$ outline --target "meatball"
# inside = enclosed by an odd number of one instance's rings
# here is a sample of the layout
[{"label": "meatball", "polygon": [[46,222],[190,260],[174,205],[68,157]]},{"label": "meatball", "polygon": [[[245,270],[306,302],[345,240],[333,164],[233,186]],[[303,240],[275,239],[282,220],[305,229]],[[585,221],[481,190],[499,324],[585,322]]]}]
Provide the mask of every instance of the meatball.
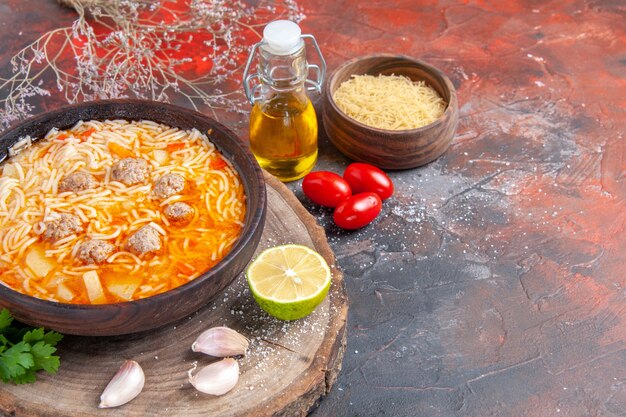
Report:
[{"label": "meatball", "polygon": [[77,258],[85,264],[101,264],[106,260],[114,249],[113,245],[105,241],[94,239],[90,239],[81,243],[77,252]]},{"label": "meatball", "polygon": [[141,255],[146,253],[158,251],[161,247],[161,239],[157,230],[153,227],[149,225],[145,225],[138,230],[129,237],[126,243],[126,249],[137,255]]},{"label": "meatball", "polygon": [[51,242],[54,242],[78,232],[82,230],[80,219],[75,215],[64,213],[54,213],[49,220],[44,222],[45,228],[43,235],[44,240]]},{"label": "meatball", "polygon": [[124,158],[115,163],[112,167],[111,178],[115,181],[121,182],[128,186],[143,182],[146,178],[148,174],[148,166],[147,161],[141,158]]},{"label": "meatball", "polygon": [[185,224],[190,222],[194,214],[194,210],[193,207],[186,203],[182,202],[175,202],[175,203],[167,205],[164,210],[164,214],[166,218],[170,221],[174,223],[181,224]]},{"label": "meatball", "polygon": [[58,188],[58,192],[68,192],[66,191],[76,192],[85,190],[90,189],[95,187],[97,183],[94,177],[90,174],[85,172],[77,171],[66,176],[60,180]]},{"label": "meatball", "polygon": [[155,183],[153,190],[154,193],[158,198],[165,199],[173,195],[180,193],[184,189],[185,185],[185,179],[179,174],[174,173],[170,173],[163,176],[158,179]]}]

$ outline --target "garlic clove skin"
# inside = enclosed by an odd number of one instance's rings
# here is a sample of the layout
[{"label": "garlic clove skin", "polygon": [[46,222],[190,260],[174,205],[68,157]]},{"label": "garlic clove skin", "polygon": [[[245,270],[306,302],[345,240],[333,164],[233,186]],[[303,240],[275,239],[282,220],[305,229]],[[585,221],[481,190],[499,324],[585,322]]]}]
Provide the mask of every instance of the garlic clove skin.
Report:
[{"label": "garlic clove skin", "polygon": [[136,397],[143,389],[145,381],[145,375],[140,365],[136,361],[126,360],[122,365],[118,371],[106,387],[100,397],[100,401],[99,408],[108,408],[117,407],[127,403]]},{"label": "garlic clove skin", "polygon": [[208,394],[217,396],[225,394],[231,390],[237,383],[239,376],[239,366],[236,360],[230,358],[226,358],[218,362],[215,362],[203,368],[193,376],[192,374],[195,368],[188,371],[189,382],[199,391]]},{"label": "garlic clove skin", "polygon": [[196,340],[192,345],[192,351],[198,352],[217,357],[226,357],[244,355],[249,345],[248,340],[242,335],[234,330],[224,326],[209,329],[200,334]]}]

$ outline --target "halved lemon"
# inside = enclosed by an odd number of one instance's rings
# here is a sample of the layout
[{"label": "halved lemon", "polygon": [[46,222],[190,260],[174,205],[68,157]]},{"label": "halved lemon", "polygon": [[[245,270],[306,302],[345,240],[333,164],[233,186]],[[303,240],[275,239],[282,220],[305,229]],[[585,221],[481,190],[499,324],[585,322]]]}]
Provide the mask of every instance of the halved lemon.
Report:
[{"label": "halved lemon", "polygon": [[274,317],[284,320],[294,320],[302,318],[310,314],[321,303],[328,293],[331,282],[331,274],[329,266],[321,255],[308,247],[290,244],[275,247],[265,250],[251,263],[246,272],[246,277],[252,293],[255,299],[262,309]]}]

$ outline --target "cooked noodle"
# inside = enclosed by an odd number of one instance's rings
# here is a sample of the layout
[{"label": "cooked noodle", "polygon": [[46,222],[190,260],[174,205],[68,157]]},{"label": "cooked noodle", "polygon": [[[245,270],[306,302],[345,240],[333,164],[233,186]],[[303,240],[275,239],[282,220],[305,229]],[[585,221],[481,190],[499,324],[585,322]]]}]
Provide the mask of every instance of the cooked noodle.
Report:
[{"label": "cooked noodle", "polygon": [[[0,186],[0,282],[14,289],[37,298],[70,303],[115,302],[147,297],[181,285],[197,277],[220,261],[230,250],[241,233],[246,209],[243,186],[230,162],[226,161],[205,135],[195,129],[185,131],[149,121],[108,120],[104,121],[81,121],[69,130],[52,129],[43,140],[32,143],[29,137],[20,142],[21,151],[11,153],[11,158],[1,165]],[[141,158],[148,162],[148,179],[130,187],[112,179],[112,166],[124,157]],[[128,251],[125,245],[129,236],[143,226],[148,226],[157,231],[162,243],[160,250],[138,256]],[[86,265],[78,259],[79,245],[89,239],[96,239],[113,245],[114,251],[99,265]],[[82,229],[52,242],[45,239],[46,223],[61,213],[73,215],[80,223]],[[160,200],[152,192],[156,180],[168,173],[182,174],[188,186],[181,192]],[[87,171],[97,181],[95,187],[79,191],[59,191],[59,184],[68,174]],[[193,215],[189,224],[183,225],[168,220],[163,214],[164,207],[175,202],[183,202],[193,207]],[[90,300],[82,276],[88,271],[96,271],[104,291],[104,299]]]}]

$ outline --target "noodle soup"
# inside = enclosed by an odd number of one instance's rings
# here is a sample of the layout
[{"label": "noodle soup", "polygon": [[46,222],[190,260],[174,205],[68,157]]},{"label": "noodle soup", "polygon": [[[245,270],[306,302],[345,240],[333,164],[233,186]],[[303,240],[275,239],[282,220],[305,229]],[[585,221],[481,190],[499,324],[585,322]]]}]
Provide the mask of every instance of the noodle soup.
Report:
[{"label": "noodle soup", "polygon": [[195,129],[186,131],[149,121],[82,121],[66,131],[53,129],[44,138],[3,163],[0,179],[0,280],[2,284],[30,296],[64,303],[95,304],[135,300],[162,293],[192,280],[218,263],[230,250],[241,233],[246,211],[244,188],[236,171],[204,134]]}]

